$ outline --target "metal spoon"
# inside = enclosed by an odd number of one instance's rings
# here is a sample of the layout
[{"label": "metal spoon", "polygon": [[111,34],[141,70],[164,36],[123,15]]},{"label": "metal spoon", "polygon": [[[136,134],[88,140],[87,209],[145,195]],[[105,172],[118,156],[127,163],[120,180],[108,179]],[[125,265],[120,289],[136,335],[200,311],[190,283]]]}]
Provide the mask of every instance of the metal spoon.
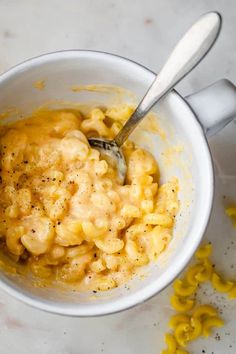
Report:
[{"label": "metal spoon", "polygon": [[128,137],[153,106],[156,103],[193,69],[204,57],[212,47],[218,36],[221,28],[221,17],[219,13],[215,12],[210,12],[201,16],[195,24],[189,29],[178,43],[167,61],[160,72],[156,77],[154,81],[144,97],[134,112],[124,126],[112,141],[101,138],[90,138],[89,142],[91,146],[97,148],[103,155],[107,155],[116,161],[118,171],[118,175],[122,184],[124,183],[127,169],[126,163],[122,152],[120,148]]}]

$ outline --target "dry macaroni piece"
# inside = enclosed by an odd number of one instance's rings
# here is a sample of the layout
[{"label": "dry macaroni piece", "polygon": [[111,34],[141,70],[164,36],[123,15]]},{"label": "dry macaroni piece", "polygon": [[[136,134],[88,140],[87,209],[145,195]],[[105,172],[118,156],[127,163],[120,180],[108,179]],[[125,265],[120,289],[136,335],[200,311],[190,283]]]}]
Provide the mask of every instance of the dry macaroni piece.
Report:
[{"label": "dry macaroni piece", "polygon": [[178,196],[178,181],[174,178],[167,183],[159,185],[159,173],[157,163],[152,155],[129,141],[124,145],[123,149],[128,168],[126,181],[124,185],[119,184],[115,167],[103,158],[97,150],[90,147],[87,138],[93,136],[101,136],[112,140],[133,111],[128,105],[104,109],[92,109],[88,115],[73,110],[55,111],[40,110],[29,118],[1,127],[0,134],[1,164],[0,205],[0,231],[1,245],[18,263],[26,265],[37,277],[80,284],[91,290],[106,290],[116,287],[130,279],[134,275],[137,268],[157,259],[167,246],[171,239],[174,220],[179,207]]},{"label": "dry macaroni piece", "polygon": [[175,293],[176,294],[184,297],[193,295],[196,291],[197,286],[195,285],[190,285],[186,280],[184,281],[180,279],[178,279],[174,281],[173,285]]},{"label": "dry macaroni piece", "polygon": [[236,227],[236,205],[232,205],[232,206],[226,208],[225,211],[227,215],[231,218],[235,227]]},{"label": "dry macaroni piece", "polygon": [[207,243],[207,244],[201,247],[197,250],[195,254],[195,258],[201,260],[207,258],[209,258],[211,256],[212,252],[212,245],[211,243]]},{"label": "dry macaroni piece", "polygon": [[236,283],[234,283],[234,285],[232,289],[228,292],[228,295],[229,299],[236,299]]},{"label": "dry macaroni piece", "polygon": [[191,310],[194,306],[195,305],[195,301],[192,299],[188,299],[184,297],[182,297],[178,295],[174,294],[171,298],[171,304],[174,309],[178,312],[186,312]]},{"label": "dry macaroni piece", "polygon": [[162,354],[175,354],[176,352],[177,345],[176,340],[172,334],[168,333],[166,333],[165,336],[165,342],[167,346],[167,349],[163,351],[162,350]]},{"label": "dry macaroni piece", "polygon": [[222,279],[221,278],[218,274],[214,272],[212,275],[211,282],[212,280],[212,286],[215,287],[213,288],[219,292],[227,293],[231,291],[232,290],[234,286],[234,282],[230,281],[226,281]]}]

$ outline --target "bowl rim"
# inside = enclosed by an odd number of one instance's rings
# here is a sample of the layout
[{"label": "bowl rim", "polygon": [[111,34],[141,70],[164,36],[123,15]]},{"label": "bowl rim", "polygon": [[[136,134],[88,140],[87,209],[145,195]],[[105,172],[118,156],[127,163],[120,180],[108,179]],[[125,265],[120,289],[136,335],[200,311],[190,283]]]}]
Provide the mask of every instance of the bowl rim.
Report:
[{"label": "bowl rim", "polygon": [[[134,294],[128,294],[123,298],[113,301],[108,307],[106,303],[101,303],[97,302],[96,306],[84,306],[83,310],[78,304],[71,303],[71,304],[58,303],[46,300],[28,293],[24,290],[19,291],[18,287],[14,285],[3,275],[0,279],[0,287],[10,295],[31,306],[51,313],[76,317],[93,317],[117,313],[131,308],[151,298],[169,286],[172,282],[183,270],[189,262],[200,243],[208,224],[212,208],[214,192],[214,177],[212,159],[208,142],[201,126],[195,114],[189,105],[180,94],[174,90],[167,94],[181,103],[192,117],[193,124],[195,124],[195,129],[202,141],[201,149],[203,149],[207,160],[208,170],[206,171],[208,178],[209,193],[206,197],[206,202],[207,206],[205,212],[197,237],[195,236],[194,241],[189,251],[172,271],[172,274],[168,276],[161,289],[153,287],[147,291],[139,290]],[[12,67],[0,75],[0,85],[16,74],[22,74],[29,68],[57,59],[73,58],[89,57],[104,59],[108,59],[112,61],[134,66],[138,69],[143,70],[144,74],[150,78],[154,79],[156,75],[155,73],[143,65],[119,55],[106,52],[90,50],[75,49],[63,50],[48,53],[28,59]]]}]

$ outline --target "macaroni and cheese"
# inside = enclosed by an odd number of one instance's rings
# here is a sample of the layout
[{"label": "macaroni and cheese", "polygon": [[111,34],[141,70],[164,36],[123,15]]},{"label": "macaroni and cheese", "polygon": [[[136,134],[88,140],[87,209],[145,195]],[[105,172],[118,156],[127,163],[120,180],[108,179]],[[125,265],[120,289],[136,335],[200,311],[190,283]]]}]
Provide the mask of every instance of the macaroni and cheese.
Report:
[{"label": "macaroni and cheese", "polygon": [[[115,167],[108,161],[101,157],[99,151],[89,146],[87,137],[100,136],[113,139],[133,110],[128,106],[124,105],[117,108],[92,109],[87,116],[76,110],[52,111],[40,110],[28,118],[1,127],[0,132],[1,163],[0,182],[0,237],[2,248],[17,262],[25,265],[38,277],[60,281],[85,284],[87,288],[94,291],[111,289],[127,281],[134,275],[137,268],[157,259],[171,240],[174,221],[179,206],[178,197],[178,181],[174,178],[167,183],[159,185],[159,172],[157,163],[152,155],[129,141],[124,144],[123,151],[128,167],[125,185],[120,185]],[[185,311],[187,305],[181,304]]]}]

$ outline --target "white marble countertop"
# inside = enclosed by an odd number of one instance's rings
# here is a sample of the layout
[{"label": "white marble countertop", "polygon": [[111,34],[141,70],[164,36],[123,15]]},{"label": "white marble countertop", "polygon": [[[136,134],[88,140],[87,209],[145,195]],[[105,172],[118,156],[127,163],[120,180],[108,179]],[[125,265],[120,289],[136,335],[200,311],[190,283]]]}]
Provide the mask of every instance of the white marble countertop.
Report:
[{"label": "white marble countertop", "polygon": [[[21,61],[36,55],[61,49],[77,48],[101,50],[119,54],[144,64],[154,71],[158,71],[173,45],[183,32],[201,13],[211,10],[218,10],[223,16],[224,23],[221,35],[215,47],[200,66],[178,87],[182,94],[190,93],[221,78],[226,77],[236,82],[236,8],[234,0],[149,0],[145,1],[139,0],[40,0],[0,0],[0,72]],[[171,312],[168,300],[169,288],[146,303],[126,312],[100,318],[80,319],[56,316],[33,309],[19,302],[0,291],[0,354],[96,354],[100,353],[115,354],[159,354],[163,346],[163,334],[167,327],[167,318]],[[206,235],[215,245],[215,259],[222,269],[236,278],[236,263],[235,259],[236,243],[232,244],[236,234],[224,213],[223,206],[223,196],[236,198],[236,166],[235,162],[236,140],[236,125],[234,121],[218,135],[210,140],[210,144],[216,166],[216,195],[210,224]],[[209,289],[208,298],[220,305],[227,325],[219,332],[221,340],[217,340],[213,335],[212,339],[197,341],[191,348],[193,354],[234,354],[236,350],[236,339],[234,335],[236,324],[236,311],[235,302],[229,302],[223,297],[216,297]]]}]

